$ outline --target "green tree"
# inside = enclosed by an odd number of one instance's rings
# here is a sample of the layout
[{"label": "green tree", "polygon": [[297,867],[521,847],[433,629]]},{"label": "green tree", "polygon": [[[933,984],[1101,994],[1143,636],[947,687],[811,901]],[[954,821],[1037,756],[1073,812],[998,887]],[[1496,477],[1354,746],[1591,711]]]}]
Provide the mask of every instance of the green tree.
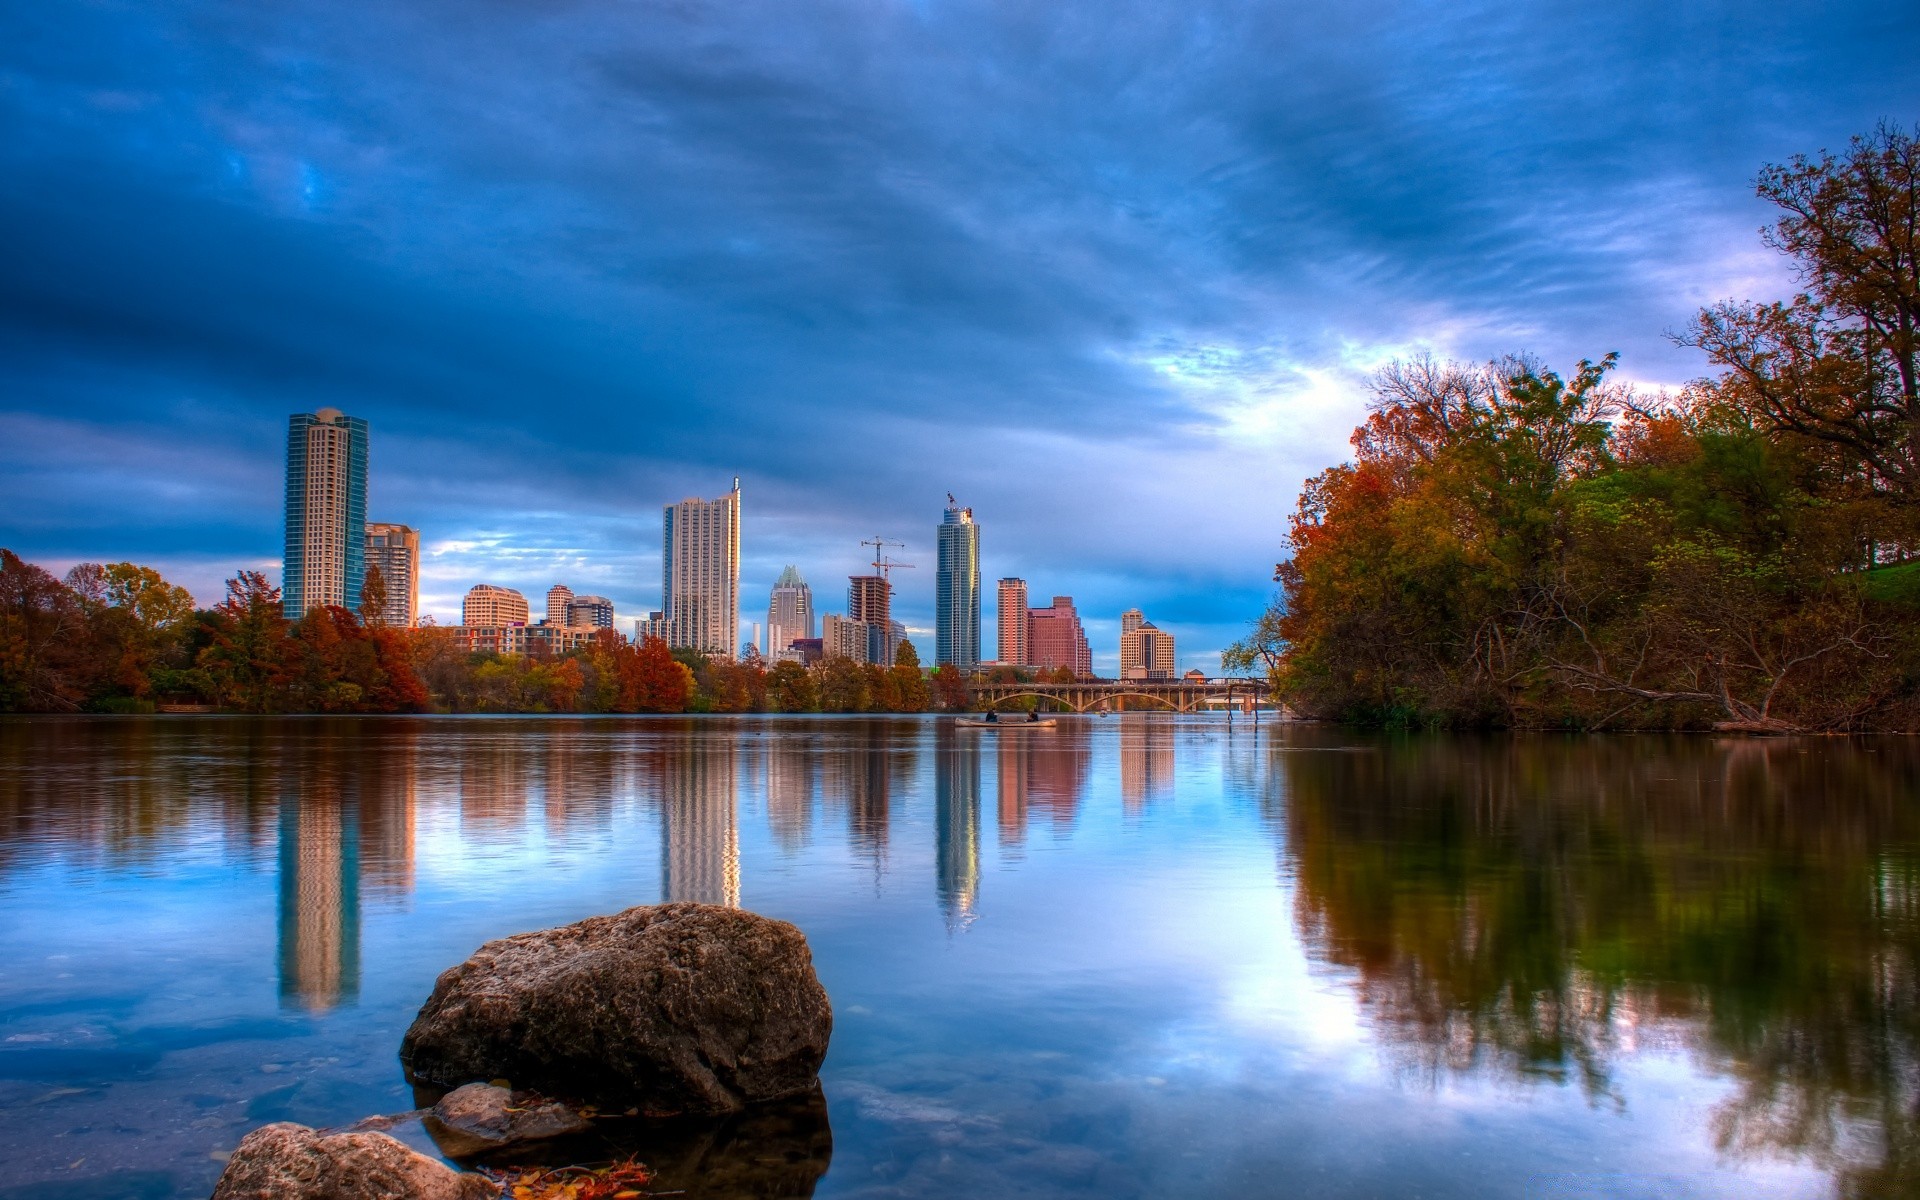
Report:
[{"label": "green tree", "polygon": [[775,664],[767,676],[767,699],[774,711],[789,713],[812,712],[820,705],[813,677],[803,664],[791,661],[782,661]]},{"label": "green tree", "polygon": [[861,665],[846,657],[833,656],[822,659],[814,668],[814,680],[820,708],[825,711],[846,713],[866,711],[869,706],[868,675]]},{"label": "green tree", "polygon": [[927,680],[916,649],[909,640],[903,640],[896,651],[894,666],[887,669],[887,697],[889,711],[910,713],[925,712],[929,706],[931,699]]}]

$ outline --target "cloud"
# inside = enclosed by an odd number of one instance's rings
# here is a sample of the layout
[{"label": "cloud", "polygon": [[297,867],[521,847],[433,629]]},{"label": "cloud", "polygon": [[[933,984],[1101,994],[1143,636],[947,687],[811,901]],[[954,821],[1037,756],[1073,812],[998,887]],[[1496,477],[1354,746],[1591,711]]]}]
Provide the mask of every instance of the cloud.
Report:
[{"label": "cloud", "polygon": [[1193,647],[1214,647],[1259,606],[1298,481],[1341,456],[1373,365],[1414,348],[1478,358],[1524,348],[1560,364],[1618,349],[1632,378],[1674,384],[1702,367],[1662,337],[1702,302],[1785,289],[1781,264],[1757,246],[1756,167],[1920,111],[1920,87],[1903,59],[1920,26],[1911,6],[1535,5],[896,2],[892,0],[380,5],[341,1],[260,7],[236,2],[15,6],[0,27],[0,540],[42,560],[128,556],[195,572],[279,554],[278,473],[286,413],[334,403],[373,424],[373,514],[424,530],[430,603],[448,616],[466,584],[489,580],[541,594],[555,577],[613,597],[623,616],[657,606],[659,506],[746,478],[747,614],[783,563],[796,562],[830,595],[876,529],[911,543],[900,605],[910,624],[931,620],[932,526],[950,489],[980,514],[987,575],[1018,574],[1106,619],[1135,603]]}]

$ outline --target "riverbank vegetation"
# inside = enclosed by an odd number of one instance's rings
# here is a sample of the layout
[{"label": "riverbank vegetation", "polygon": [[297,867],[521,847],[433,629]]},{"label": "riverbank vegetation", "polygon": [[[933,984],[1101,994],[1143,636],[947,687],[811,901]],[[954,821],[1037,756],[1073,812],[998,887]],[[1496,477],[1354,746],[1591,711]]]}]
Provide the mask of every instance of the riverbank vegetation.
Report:
[{"label": "riverbank vegetation", "polygon": [[914,712],[967,706],[965,682],[951,666],[926,673],[911,642],[902,643],[892,668],[832,658],[813,665],[713,658],[650,639],[635,646],[608,630],[587,648],[562,656],[508,655],[469,651],[452,628],[389,629],[344,608],[318,608],[294,622],[284,618],[280,594],[259,572],[244,571],[227,582],[227,596],[214,608],[196,611],[191,595],[151,569],[130,564],[81,564],[62,578],[0,549],[0,712],[148,712],[163,704],[205,705],[245,713],[546,712]]},{"label": "riverbank vegetation", "polygon": [[1229,651],[1229,666],[1266,666],[1279,696],[1305,714],[1376,724],[1839,730],[1920,729],[1920,199],[1920,147],[1909,133],[1884,126],[1846,151],[1765,169],[1757,192],[1781,211],[1764,240],[1789,258],[1805,290],[1789,300],[1713,305],[1674,339],[1701,352],[1718,372],[1674,394],[1644,395],[1615,382],[1612,354],[1561,373],[1525,355],[1476,366],[1424,358],[1391,365],[1375,377],[1369,416],[1353,435],[1354,458],[1307,481],[1290,526],[1291,557],[1275,569],[1280,593],[1249,639]]}]

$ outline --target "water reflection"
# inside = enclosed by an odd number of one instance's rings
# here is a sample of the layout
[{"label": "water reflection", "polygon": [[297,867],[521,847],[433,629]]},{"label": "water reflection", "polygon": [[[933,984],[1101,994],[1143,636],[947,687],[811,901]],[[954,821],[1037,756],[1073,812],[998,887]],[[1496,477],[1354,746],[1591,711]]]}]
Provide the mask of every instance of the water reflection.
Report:
[{"label": "water reflection", "polygon": [[[1920,1175],[1920,750],[1897,741],[1719,742],[1702,739],[1361,739],[1330,731],[1226,731],[1224,721],[1132,713],[1039,731],[965,732],[936,719],[0,721],[0,906],[0,997],[0,1174],[52,1184],[146,1170],[160,1195],[206,1196],[218,1153],[263,1119],[340,1123],[404,1107],[393,1043],[439,971],[488,938],[662,897],[746,905],[802,924],[840,1013],[826,1084],[840,1129],[802,1111],[780,1130],[743,1125],[653,1131],[663,1185],[730,1195],[944,1195],[1026,1190],[1066,1196],[1243,1195],[1245,1179],[1288,1179],[1299,1195],[1525,1196],[1518,1179],[1460,1174],[1467,1152],[1553,1169],[1638,1146],[1696,1156],[1700,1196],[1819,1195],[1804,1175],[1756,1188],[1748,1172],[1818,1167],[1839,1197],[1915,1196]],[[1353,1138],[1321,1161],[1287,1147]]]},{"label": "water reflection", "polygon": [[998,731],[990,735],[993,741],[998,789],[998,834],[1002,849],[1016,851],[1027,841],[1029,818],[1046,817],[1055,835],[1063,835],[1074,823],[1090,771],[1092,726],[1086,721],[1068,721],[1053,729],[1026,731]]},{"label": "water reflection", "polygon": [[1864,751],[1826,744],[1614,739],[1399,742],[1371,752],[1275,753],[1283,789],[1269,793],[1287,872],[1298,880],[1297,922],[1308,947],[1325,962],[1346,970],[1371,1022],[1405,1068],[1418,1076],[1494,1072],[1520,1078],[1575,1079],[1598,1099],[1611,1095],[1620,1063],[1639,1051],[1676,1043],[1740,1084],[1712,1121],[1718,1149],[1741,1156],[1805,1155],[1831,1170],[1842,1196],[1910,1195],[1920,1159],[1920,928],[1915,787],[1920,758],[1906,742],[1876,742]]},{"label": "water reflection", "polygon": [[358,994],[360,950],[359,860],[357,807],[342,803],[335,780],[324,779],[310,782],[303,793],[290,792],[282,802],[280,812],[278,941],[279,989],[283,1003],[315,1011],[325,1010]]},{"label": "water reflection", "polygon": [[738,830],[738,753],[730,743],[673,749],[661,756],[659,777],[662,899],[739,907],[741,878]]},{"label": "water reflection", "polygon": [[972,922],[980,885],[981,757],[979,738],[950,726],[941,728],[936,735],[936,895],[950,930]]}]

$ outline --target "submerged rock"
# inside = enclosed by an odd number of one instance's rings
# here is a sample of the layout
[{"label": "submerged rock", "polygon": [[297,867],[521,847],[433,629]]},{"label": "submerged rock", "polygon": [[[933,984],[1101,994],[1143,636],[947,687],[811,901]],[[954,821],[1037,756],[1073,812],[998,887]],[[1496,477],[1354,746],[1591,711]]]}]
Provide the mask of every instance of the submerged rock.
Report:
[{"label": "submerged rock", "polygon": [[412,1150],[386,1134],[374,1132],[326,1134],[299,1124],[281,1123],[261,1127],[246,1136],[230,1158],[213,1192],[212,1200],[492,1200],[498,1190],[478,1175],[462,1173]]},{"label": "submerged rock", "polygon": [[680,903],[645,907],[487,943],[465,962],[443,973],[402,1043],[401,1058],[414,1077],[448,1086],[503,1076],[544,1093],[657,1115],[736,1112],[750,1103],[799,1095],[814,1087],[832,1030],[831,1007],[814,971],[805,937],[793,925],[730,908]]},{"label": "submerged rock", "polygon": [[524,1142],[546,1140],[584,1133],[591,1129],[591,1122],[563,1103],[485,1083],[472,1083],[453,1090],[435,1104],[422,1122],[441,1150],[452,1158],[467,1158]]}]

